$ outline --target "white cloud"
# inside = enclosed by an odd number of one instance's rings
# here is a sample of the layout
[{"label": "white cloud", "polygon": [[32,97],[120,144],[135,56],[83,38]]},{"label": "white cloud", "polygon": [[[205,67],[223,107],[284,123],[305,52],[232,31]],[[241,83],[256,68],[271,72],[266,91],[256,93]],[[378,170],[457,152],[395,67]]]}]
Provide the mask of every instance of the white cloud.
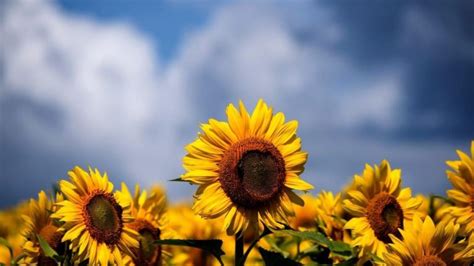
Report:
[{"label": "white cloud", "polygon": [[171,172],[169,164],[164,161],[168,155],[158,150],[164,150],[176,154],[178,149],[176,143],[176,122],[183,115],[178,107],[182,104],[180,92],[177,88],[171,90],[161,87],[160,65],[150,40],[134,28],[126,24],[102,24],[89,18],[66,15],[50,1],[12,1],[7,3],[7,10],[2,32],[5,42],[4,62],[5,72],[2,94],[8,96],[24,97],[35,103],[57,110],[61,115],[60,130],[37,123],[37,115],[25,111],[22,115],[24,129],[31,132],[30,136],[39,147],[45,149],[55,149],[66,154],[71,152],[91,154],[93,158],[102,156],[115,158],[117,165],[126,165],[127,175],[142,176],[149,171],[151,166],[163,169],[165,175]]},{"label": "white cloud", "polygon": [[[327,12],[316,9],[311,14],[319,19],[317,25],[310,34],[325,38],[321,45],[300,40],[290,23],[284,23],[282,14],[273,8],[264,8],[255,5],[237,4],[223,9],[208,23],[208,27],[196,32],[186,40],[179,56],[170,67],[169,72],[181,82],[175,81],[186,88],[192,88],[191,94],[197,97],[191,101],[196,104],[195,109],[203,109],[202,105],[209,100],[208,96],[217,95],[223,102],[243,99],[254,103],[259,96],[281,108],[291,109],[298,117],[302,116],[335,129],[353,128],[370,122],[382,127],[391,127],[388,122],[396,116],[399,95],[401,73],[389,67],[367,73],[335,51],[329,45],[343,38],[343,32]],[[214,113],[223,108],[219,104],[218,108],[208,107]]]}]

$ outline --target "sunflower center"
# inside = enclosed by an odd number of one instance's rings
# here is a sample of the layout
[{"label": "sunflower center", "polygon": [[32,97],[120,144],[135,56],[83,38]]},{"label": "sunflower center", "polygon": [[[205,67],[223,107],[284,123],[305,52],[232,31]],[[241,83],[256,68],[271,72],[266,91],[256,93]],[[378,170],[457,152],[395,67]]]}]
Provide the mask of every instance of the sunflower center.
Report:
[{"label": "sunflower center", "polygon": [[160,230],[147,221],[142,219],[138,219],[130,224],[130,227],[139,233],[139,238],[138,236],[139,244],[139,249],[134,249],[135,257],[135,261],[134,261],[136,265],[160,265],[161,261],[161,256],[162,250],[160,245],[154,244],[154,241],[160,239]]},{"label": "sunflower center", "polygon": [[115,244],[119,242],[122,229],[122,209],[111,193],[100,191],[94,191],[88,198],[83,208],[83,215],[87,229],[91,236],[100,243],[104,242],[108,244]]},{"label": "sunflower center", "polygon": [[442,260],[438,257],[433,255],[427,255],[429,256],[424,256],[415,262],[414,266],[446,266],[447,264]]},{"label": "sunflower center", "polygon": [[236,143],[231,146],[229,150],[224,154],[220,166],[220,174],[219,180],[225,192],[234,203],[245,208],[258,208],[267,204],[279,195],[283,187],[286,174],[284,159],[278,149],[271,143],[261,139],[249,138]]},{"label": "sunflower center", "polygon": [[242,181],[243,186],[246,191],[254,195],[271,195],[278,186],[278,176],[277,163],[270,153],[266,152],[265,153],[257,151],[249,151],[240,159],[238,167],[238,174]]},{"label": "sunflower center", "polygon": [[367,209],[367,216],[369,223],[375,234],[378,239],[386,243],[390,242],[389,234],[399,234],[398,229],[403,227],[403,211],[401,207],[396,198],[384,192],[381,192],[374,197],[369,203]]}]

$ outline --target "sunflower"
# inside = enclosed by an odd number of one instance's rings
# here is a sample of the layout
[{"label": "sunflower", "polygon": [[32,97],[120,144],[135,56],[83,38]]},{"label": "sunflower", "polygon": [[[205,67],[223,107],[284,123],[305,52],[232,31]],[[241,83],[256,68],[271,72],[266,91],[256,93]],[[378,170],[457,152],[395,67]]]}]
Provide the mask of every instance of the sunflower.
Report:
[{"label": "sunflower", "polygon": [[344,236],[344,228],[343,230],[344,223],[341,217],[343,216],[344,212],[342,205],[341,194],[339,193],[335,195],[332,192],[322,191],[315,197],[309,194],[301,195],[305,203],[302,207],[299,206],[295,207],[295,217],[289,221],[292,226],[297,229],[301,229],[305,230],[315,228],[317,227],[328,236],[335,240],[343,240]]},{"label": "sunflower", "polygon": [[62,239],[63,242],[70,241],[69,247],[76,255],[78,261],[83,261],[88,259],[90,264],[99,265],[97,264],[106,265],[110,262],[118,264],[122,264],[122,252],[129,255],[132,255],[130,248],[138,248],[138,235],[136,231],[124,225],[132,220],[130,213],[129,206],[124,203],[118,203],[116,197],[112,194],[113,186],[105,173],[103,177],[97,169],[93,170],[89,168],[89,173],[84,171],[80,167],[76,167],[68,173],[72,182],[61,180],[59,184],[61,191],[67,199],[56,204],[60,208],[51,216],[65,223],[61,226],[66,231]]},{"label": "sunflower", "polygon": [[[344,230],[344,221],[342,217],[344,213],[342,205],[341,192],[335,195],[331,192],[325,191],[321,191],[316,197],[309,194],[301,195],[305,203],[303,207],[295,206],[295,217],[290,220],[292,227],[301,231],[311,230],[312,231],[316,230],[322,232],[332,240],[350,242],[350,237],[348,230]],[[295,258],[300,250],[310,249],[314,247],[314,243],[306,240],[292,245],[290,249],[290,254]],[[334,262],[338,262],[342,260],[330,252],[329,257]],[[299,262],[306,263],[311,262],[310,258],[308,257]]]},{"label": "sunflower", "polygon": [[[45,256],[42,253],[37,236],[40,235],[53,249],[57,251],[62,248],[61,241],[63,234],[59,229],[59,227],[51,217],[51,213],[55,211],[54,202],[48,198],[47,194],[42,190],[38,195],[38,200],[31,199],[28,205],[27,214],[22,216],[24,220],[25,226],[24,230],[22,234],[26,240],[22,247],[26,256],[22,259],[22,263],[30,264],[37,263],[41,265],[48,264],[55,264],[54,260]],[[56,198],[56,202],[60,202],[64,198],[59,193]]]},{"label": "sunflower", "polygon": [[389,234],[397,234],[399,228],[403,228],[404,222],[411,220],[417,209],[422,203],[420,199],[412,198],[410,188],[401,188],[401,172],[399,169],[391,170],[389,163],[385,160],[378,166],[366,166],[362,176],[355,175],[352,187],[353,189],[347,192],[347,198],[343,202],[344,209],[353,216],[345,225],[345,229],[351,229],[353,236],[352,245],[361,247],[361,255],[366,255],[371,253],[381,257],[386,250],[386,244],[390,242]]},{"label": "sunflower", "polygon": [[141,191],[139,185],[136,185],[134,195],[133,197],[125,183],[122,183],[122,189],[116,193],[117,197],[119,203],[123,203],[130,206],[131,215],[134,219],[134,221],[125,225],[125,226],[134,230],[139,234],[139,248],[131,248],[134,254],[134,258],[129,258],[127,259],[132,260],[135,265],[162,265],[163,252],[161,246],[153,244],[153,241],[162,238],[166,221],[165,214],[167,204],[165,194],[161,188],[152,188],[151,193],[147,193],[147,191]]},{"label": "sunflower", "polygon": [[385,262],[389,265],[414,265],[418,266],[427,265],[437,266],[456,265],[467,265],[474,260],[474,253],[471,252],[474,246],[470,245],[466,241],[455,243],[456,237],[460,226],[452,221],[439,223],[435,226],[431,218],[427,215],[423,222],[419,215],[414,215],[412,222],[406,223],[405,228],[399,230],[402,237],[396,237],[393,233],[390,237],[393,243],[389,243],[389,252],[384,254]]},{"label": "sunflower", "polygon": [[456,220],[456,222],[461,224],[465,233],[469,234],[474,231],[474,140],[471,143],[471,156],[468,155],[459,150],[457,152],[461,160],[453,161],[447,161],[447,163],[452,169],[451,171],[447,171],[447,175],[449,180],[454,187],[453,189],[447,191],[448,197],[454,202],[454,206],[450,208],[450,213]]},{"label": "sunflower", "polygon": [[200,185],[195,195],[194,211],[205,218],[213,218],[225,216],[224,228],[229,236],[253,226],[255,230],[263,229],[263,224],[270,228],[283,228],[283,224],[288,224],[287,216],[294,216],[293,203],[304,205],[302,199],[294,193],[292,189],[308,191],[314,187],[298,177],[303,172],[308,153],[301,151],[301,139],[296,136],[298,121],[292,121],[285,123],[285,117],[283,113],[272,114],[272,109],[260,99],[253,112],[250,116],[243,103],[239,102],[240,110],[236,109],[232,103],[226,109],[228,122],[224,122],[210,119],[208,123],[201,126],[202,132],[195,141],[186,147],[188,153],[183,160],[183,166],[187,171],[181,178],[186,181]]},{"label": "sunflower", "polygon": [[0,245],[0,266],[2,262],[3,264],[9,265],[12,259],[16,258],[23,251],[22,247],[25,241],[24,237],[21,233],[25,231],[25,222],[22,215],[28,214],[29,206],[29,201],[24,201],[14,207],[4,210],[0,211],[0,237],[4,238],[10,245],[13,250],[12,258],[10,252],[6,246]]},{"label": "sunflower", "polygon": [[[220,227],[223,221],[223,218],[218,219],[206,220],[196,215],[188,204],[178,204],[173,206],[168,210],[169,220],[168,226],[170,231],[172,230],[176,239],[195,239],[200,240],[219,239],[223,240],[223,248],[226,254],[223,258],[225,262],[232,263],[232,258],[227,255],[232,253],[234,246],[227,244],[232,243],[232,238],[224,234]],[[200,249],[181,246],[171,246],[171,254],[169,263],[172,265],[183,265],[187,266],[196,265],[219,265],[218,261],[210,254]]]},{"label": "sunflower", "polygon": [[436,223],[445,219],[450,219],[451,215],[450,214],[450,209],[451,205],[445,199],[438,197],[428,197],[422,194],[419,194],[415,197],[423,202],[418,209],[417,214],[423,219],[427,216],[431,216]]},{"label": "sunflower", "polygon": [[295,229],[302,230],[314,229],[317,225],[316,220],[318,214],[318,210],[317,208],[318,202],[317,198],[312,195],[308,193],[309,194],[300,195],[304,202],[304,206],[294,206],[295,216],[289,219],[291,227]]},{"label": "sunflower", "polygon": [[344,229],[344,222],[341,217],[343,216],[344,210],[342,204],[341,198],[341,194],[339,193],[335,195],[331,192],[323,191],[317,196],[316,201],[317,217],[316,219],[317,223],[322,231],[329,237],[334,240],[343,241],[348,241],[350,237],[346,233]]}]

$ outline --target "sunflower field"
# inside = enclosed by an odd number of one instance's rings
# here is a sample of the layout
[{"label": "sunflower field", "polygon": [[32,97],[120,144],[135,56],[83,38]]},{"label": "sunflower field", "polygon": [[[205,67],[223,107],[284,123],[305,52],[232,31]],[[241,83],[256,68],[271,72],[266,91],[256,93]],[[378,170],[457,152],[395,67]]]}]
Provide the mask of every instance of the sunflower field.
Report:
[{"label": "sunflower field", "polygon": [[48,192],[40,191],[37,197],[12,208],[0,211],[0,265],[275,265],[474,265],[474,140],[469,151],[453,151],[453,158],[447,158],[446,175],[451,184],[445,195],[413,195],[410,187],[403,186],[402,170],[392,167],[386,159],[377,164],[362,166],[341,192],[331,192],[317,187],[318,193],[313,192],[314,186],[301,178],[308,156],[302,149],[302,140],[297,135],[298,121],[286,121],[283,112],[276,113],[261,99],[250,113],[241,101],[236,108],[232,103],[226,108],[227,121],[210,120],[201,126],[201,131],[195,140],[185,147],[187,153],[183,159],[183,175],[169,182],[191,183],[196,188],[194,196],[189,198],[189,203],[176,204],[168,203],[165,190],[158,186],[146,188],[113,183],[113,177],[108,177],[104,169],[73,167],[54,189]]}]

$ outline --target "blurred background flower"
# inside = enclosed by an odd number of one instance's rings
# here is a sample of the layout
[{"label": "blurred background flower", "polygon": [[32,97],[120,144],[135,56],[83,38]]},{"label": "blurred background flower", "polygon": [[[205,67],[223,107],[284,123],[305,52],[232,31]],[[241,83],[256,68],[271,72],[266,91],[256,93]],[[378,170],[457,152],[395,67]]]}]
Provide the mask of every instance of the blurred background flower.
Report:
[{"label": "blurred background flower", "polygon": [[212,117],[222,120],[225,106],[240,99],[252,107],[260,97],[291,119],[300,120],[299,134],[309,157],[303,177],[318,189],[337,191],[365,164],[389,159],[394,167],[403,169],[404,185],[412,187],[415,193],[443,193],[449,186],[445,173],[445,159],[456,159],[455,149],[467,150],[474,133],[474,117],[471,110],[474,93],[474,3],[470,1],[447,1],[379,3],[311,1],[297,3],[275,2],[145,1],[26,1],[9,0],[0,2],[0,71],[0,207],[4,208],[36,195],[39,190],[48,189],[75,165],[96,166],[107,171],[116,184],[123,181],[132,186],[137,182],[146,187],[158,182],[166,186],[171,201],[190,200],[193,187],[166,182],[183,174],[181,163],[185,144],[193,140],[199,124]]}]

